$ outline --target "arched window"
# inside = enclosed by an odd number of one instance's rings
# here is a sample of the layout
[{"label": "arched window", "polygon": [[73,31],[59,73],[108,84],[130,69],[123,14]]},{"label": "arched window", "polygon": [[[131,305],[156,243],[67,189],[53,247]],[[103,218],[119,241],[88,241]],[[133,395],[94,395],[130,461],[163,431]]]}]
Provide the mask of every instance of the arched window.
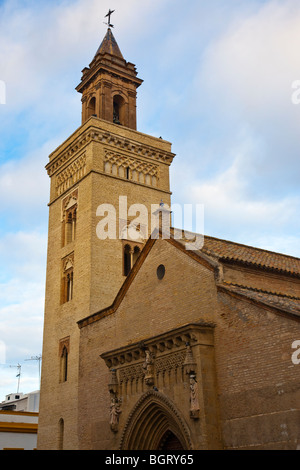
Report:
[{"label": "arched window", "polygon": [[63,211],[62,240],[62,246],[65,246],[75,240],[76,231],[77,213],[77,199],[71,196],[67,205],[66,206]]},{"label": "arched window", "polygon": [[73,273],[74,261],[74,254],[72,253],[62,260],[62,274],[61,297],[61,303],[63,303],[71,301],[73,297],[73,291],[74,277]]},{"label": "arched window", "polygon": [[140,253],[140,248],[137,246],[134,247],[133,256],[133,263],[134,265]]},{"label": "arched window", "polygon": [[123,271],[123,275],[127,276],[130,272],[138,257],[141,251],[141,247],[131,244],[131,245],[127,243],[126,244],[123,249],[123,265],[124,267]]},{"label": "arched window", "polygon": [[60,374],[59,379],[60,383],[66,382],[68,378],[68,361],[70,342],[70,337],[67,337],[59,341],[59,347],[60,367]]},{"label": "arched window", "polygon": [[87,108],[87,119],[91,117],[91,116],[96,114],[96,99],[97,98],[93,97],[89,100]]},{"label": "arched window", "polygon": [[67,244],[71,242],[72,240],[72,213],[68,211],[66,215],[65,226],[65,244]]},{"label": "arched window", "polygon": [[58,450],[63,450],[64,436],[64,420],[61,418],[59,421],[59,428],[58,445]]},{"label": "arched window", "polygon": [[115,95],[113,99],[113,121],[115,124],[119,124],[124,125],[125,123],[125,119],[124,106],[125,102],[123,98],[119,95]]},{"label": "arched window", "polygon": [[62,352],[61,361],[61,370],[62,374],[61,379],[62,382],[66,382],[67,381],[68,369],[68,351],[66,347],[64,347]]},{"label": "arched window", "polygon": [[73,296],[73,271],[69,271],[66,276],[67,282],[67,287],[66,285],[67,290],[66,295],[66,300],[67,302],[71,300],[72,300]]},{"label": "arched window", "polygon": [[77,204],[76,206],[73,210],[72,219],[72,241],[76,240],[75,239],[76,231],[77,213]]},{"label": "arched window", "polygon": [[129,273],[131,269],[131,249],[130,245],[125,245],[124,250],[124,274],[126,277]]}]

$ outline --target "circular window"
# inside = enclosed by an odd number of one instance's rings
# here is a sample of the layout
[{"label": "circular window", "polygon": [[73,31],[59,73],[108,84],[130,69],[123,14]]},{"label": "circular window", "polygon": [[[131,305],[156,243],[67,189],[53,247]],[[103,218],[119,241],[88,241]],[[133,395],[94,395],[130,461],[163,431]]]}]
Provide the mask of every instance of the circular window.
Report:
[{"label": "circular window", "polygon": [[163,279],[163,278],[165,274],[165,266],[163,265],[159,265],[157,269],[157,276],[159,280]]}]

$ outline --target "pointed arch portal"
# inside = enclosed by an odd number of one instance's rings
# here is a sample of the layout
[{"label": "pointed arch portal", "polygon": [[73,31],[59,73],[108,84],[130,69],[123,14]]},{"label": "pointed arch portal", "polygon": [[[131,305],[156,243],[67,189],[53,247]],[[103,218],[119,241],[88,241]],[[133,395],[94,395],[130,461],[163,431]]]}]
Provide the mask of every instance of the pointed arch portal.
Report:
[{"label": "pointed arch portal", "polygon": [[120,447],[121,450],[190,450],[192,447],[189,430],[183,418],[172,402],[164,395],[158,392],[153,391],[149,391],[141,397],[133,409],[129,416],[122,435]]}]

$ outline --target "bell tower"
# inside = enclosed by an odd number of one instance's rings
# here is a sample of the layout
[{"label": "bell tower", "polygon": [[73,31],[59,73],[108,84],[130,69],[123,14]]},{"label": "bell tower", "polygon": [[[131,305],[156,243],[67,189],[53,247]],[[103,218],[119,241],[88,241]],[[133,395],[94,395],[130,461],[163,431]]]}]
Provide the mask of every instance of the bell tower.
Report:
[{"label": "bell tower", "polygon": [[82,123],[86,122],[89,117],[94,116],[132,129],[136,129],[136,89],[141,85],[142,80],[137,77],[135,65],[125,60],[114,37],[110,27],[109,27],[106,34],[93,59],[89,66],[83,69],[81,83],[77,86],[76,90],[82,94]]},{"label": "bell tower", "polygon": [[[136,91],[142,82],[137,76],[135,66],[124,59],[109,25],[107,32],[90,66],[84,69],[81,81],[76,89],[82,96],[82,125],[51,154],[46,168],[50,181],[48,240],[42,369],[38,440],[38,449],[78,449],[78,374],[80,358],[85,352],[79,350],[79,334],[78,321],[111,305],[150,234],[152,204],[164,203],[170,205],[169,168],[174,157],[170,142],[136,131]],[[126,227],[130,226],[134,213],[133,208],[142,205],[146,212],[146,225],[140,224],[140,238],[135,240],[129,239]],[[99,228],[106,216],[112,220],[112,225],[115,229],[113,236],[99,237]]]}]

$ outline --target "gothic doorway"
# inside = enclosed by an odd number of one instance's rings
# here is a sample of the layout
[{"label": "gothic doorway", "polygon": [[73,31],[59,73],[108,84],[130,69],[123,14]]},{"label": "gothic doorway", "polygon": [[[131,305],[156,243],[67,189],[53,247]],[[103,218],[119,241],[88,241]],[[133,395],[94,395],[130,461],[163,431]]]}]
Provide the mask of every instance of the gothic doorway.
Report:
[{"label": "gothic doorway", "polygon": [[192,448],[189,429],[180,413],[171,401],[164,395],[158,392],[153,391],[149,391],[141,397],[132,411],[129,416],[122,435],[120,449],[125,450],[188,450]]},{"label": "gothic doorway", "polygon": [[160,443],[159,442],[158,450],[165,451],[179,451],[184,450],[181,443],[177,437],[170,431],[167,431],[163,437]]}]

